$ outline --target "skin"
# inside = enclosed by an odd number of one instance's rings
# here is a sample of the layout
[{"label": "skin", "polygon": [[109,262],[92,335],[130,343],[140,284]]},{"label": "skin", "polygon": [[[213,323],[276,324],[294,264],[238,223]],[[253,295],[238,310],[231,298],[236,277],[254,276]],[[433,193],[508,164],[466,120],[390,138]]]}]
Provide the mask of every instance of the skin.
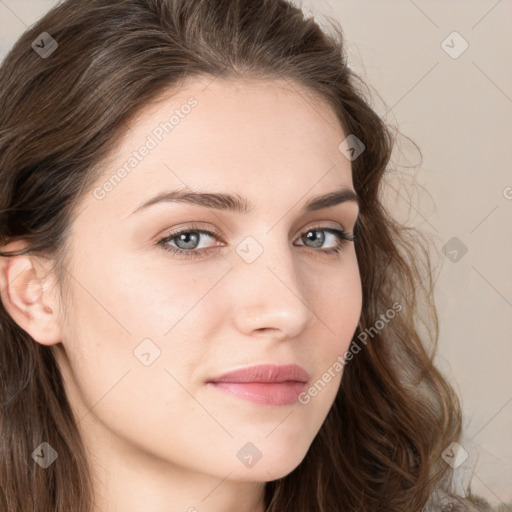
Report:
[{"label": "skin", "polygon": [[[329,106],[293,82],[276,81],[196,79],[140,111],[97,183],[101,186],[169,115],[194,95],[199,104],[101,201],[88,191],[77,206],[79,212],[69,236],[67,303],[60,300],[59,284],[46,261],[27,255],[1,260],[2,301],[14,320],[40,344],[52,346],[93,468],[97,509],[102,511],[201,512],[263,512],[264,483],[287,475],[301,463],[328,413],[341,383],[341,371],[308,403],[277,406],[257,405],[208,387],[204,380],[231,370],[259,363],[298,364],[308,371],[314,384],[348,348],[361,314],[362,291],[354,244],[346,241],[338,255],[323,252],[338,245],[336,236],[322,230],[326,240],[320,249],[300,238],[312,228],[337,226],[352,234],[359,210],[355,201],[312,212],[302,210],[311,198],[346,187],[353,190],[350,161],[337,149],[346,136]],[[141,203],[161,192],[186,186],[195,190],[238,193],[256,206],[250,213],[223,211],[182,203],[160,203],[130,216]],[[190,227],[220,231],[219,240],[202,234],[197,247],[213,247],[207,255],[188,259],[168,253],[156,243],[175,228]],[[147,367],[134,355],[134,349],[147,337],[160,349],[160,356]],[[256,239],[264,252],[249,264],[235,250],[248,235]],[[247,468],[235,455],[249,441],[263,453],[257,464]]]}]

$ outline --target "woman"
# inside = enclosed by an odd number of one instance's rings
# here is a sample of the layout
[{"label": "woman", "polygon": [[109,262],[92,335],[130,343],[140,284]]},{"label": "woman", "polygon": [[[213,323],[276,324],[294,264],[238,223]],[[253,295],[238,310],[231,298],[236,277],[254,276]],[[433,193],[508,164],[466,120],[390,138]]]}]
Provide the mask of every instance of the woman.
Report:
[{"label": "woman", "polygon": [[[0,92],[3,111],[0,128],[1,230],[1,510],[92,511],[353,511],[454,510],[463,500],[449,499],[452,468],[442,453],[461,435],[460,409],[456,395],[433,364],[430,343],[437,340],[437,319],[432,300],[429,256],[421,239],[396,223],[382,205],[379,191],[394,142],[389,130],[367,104],[345,59],[341,29],[334,23],[331,35],[285,0],[90,0],[69,0],[50,12],[19,39],[0,68]],[[425,300],[430,340],[420,335],[418,312]]]}]

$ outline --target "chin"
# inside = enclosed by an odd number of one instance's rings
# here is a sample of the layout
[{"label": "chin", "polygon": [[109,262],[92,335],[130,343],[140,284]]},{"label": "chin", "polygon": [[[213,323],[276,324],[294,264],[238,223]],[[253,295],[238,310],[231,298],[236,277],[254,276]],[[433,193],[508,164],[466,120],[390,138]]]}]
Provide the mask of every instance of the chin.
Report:
[{"label": "chin", "polygon": [[295,470],[301,463],[304,459],[308,449],[303,450],[298,454],[297,447],[295,447],[292,452],[291,448],[288,453],[283,450],[277,450],[269,454],[270,447],[262,455],[261,459],[256,462],[252,467],[244,467],[243,463],[237,466],[230,476],[230,479],[242,481],[263,482],[267,482],[283,478]]}]

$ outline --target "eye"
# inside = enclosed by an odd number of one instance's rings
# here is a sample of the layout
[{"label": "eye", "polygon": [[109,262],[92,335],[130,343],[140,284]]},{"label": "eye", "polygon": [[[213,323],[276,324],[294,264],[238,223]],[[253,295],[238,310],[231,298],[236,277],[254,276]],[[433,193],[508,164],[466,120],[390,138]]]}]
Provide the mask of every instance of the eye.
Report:
[{"label": "eye", "polygon": [[[333,241],[334,245],[329,248],[325,249],[321,252],[329,254],[335,253],[337,254],[347,243],[355,241],[355,236],[348,233],[343,229],[339,229],[330,227],[317,227],[308,229],[298,240],[306,242],[302,244],[305,245],[309,248],[315,248],[322,247],[329,238]],[[310,243],[313,245],[306,245]],[[328,236],[325,235],[326,232]]]},{"label": "eye", "polygon": [[[188,227],[172,232],[164,238],[158,241],[158,245],[162,246],[163,249],[178,256],[188,258],[202,256],[212,250],[214,247],[205,248],[203,247],[198,247],[200,241],[206,237],[213,238],[220,238],[220,234],[214,231],[199,229],[194,229],[190,227]],[[177,245],[175,246],[169,245],[170,241]]]},{"label": "eye", "polygon": [[[213,230],[199,229],[189,226],[172,232],[157,242],[157,245],[161,247],[166,251],[180,257],[187,258],[201,257],[221,246],[200,247],[200,241],[206,238],[217,239],[221,239],[220,234]],[[304,232],[299,239],[305,247],[326,254],[338,254],[346,244],[355,241],[355,236],[344,231],[346,230],[325,226],[311,228]],[[326,241],[335,244],[330,247],[322,249]]]}]

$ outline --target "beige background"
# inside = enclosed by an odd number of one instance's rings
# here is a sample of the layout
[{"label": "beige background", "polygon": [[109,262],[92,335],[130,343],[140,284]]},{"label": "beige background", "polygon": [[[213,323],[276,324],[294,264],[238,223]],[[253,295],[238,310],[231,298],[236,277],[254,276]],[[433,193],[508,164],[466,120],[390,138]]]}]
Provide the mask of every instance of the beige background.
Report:
[{"label": "beige background", "polygon": [[[512,167],[511,163],[512,105],[512,0],[394,0],[295,0],[307,13],[315,14],[321,23],[325,14],[339,19],[345,32],[350,64],[375,90],[373,106],[379,114],[418,144],[423,154],[423,162],[420,168],[406,169],[397,164],[415,165],[419,158],[410,141],[401,139],[402,157],[397,151],[389,178],[389,204],[401,219],[419,227],[434,237],[437,254],[434,261],[437,280],[436,298],[440,315],[439,366],[446,372],[462,398],[464,413],[464,438],[461,444],[469,455],[457,471],[457,481],[465,483],[471,478],[472,491],[495,504],[512,501],[512,334]],[[0,0],[0,60],[25,29],[56,4],[58,0]],[[413,180],[424,189],[412,189]]]}]

